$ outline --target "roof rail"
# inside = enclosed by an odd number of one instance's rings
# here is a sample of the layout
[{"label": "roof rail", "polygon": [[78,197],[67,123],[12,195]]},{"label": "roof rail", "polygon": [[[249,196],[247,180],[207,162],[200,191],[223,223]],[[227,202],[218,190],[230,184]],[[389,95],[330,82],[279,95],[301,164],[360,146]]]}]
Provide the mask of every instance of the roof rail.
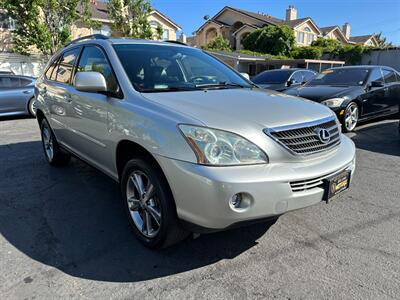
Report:
[{"label": "roof rail", "polygon": [[171,40],[167,40],[164,42],[177,44],[181,45],[188,46],[187,44],[179,41]]},{"label": "roof rail", "polygon": [[78,42],[86,40],[95,39],[97,39],[106,40],[110,38],[106,36],[101,34],[94,34],[92,35],[84,36],[73,40],[66,45],[65,47]]}]

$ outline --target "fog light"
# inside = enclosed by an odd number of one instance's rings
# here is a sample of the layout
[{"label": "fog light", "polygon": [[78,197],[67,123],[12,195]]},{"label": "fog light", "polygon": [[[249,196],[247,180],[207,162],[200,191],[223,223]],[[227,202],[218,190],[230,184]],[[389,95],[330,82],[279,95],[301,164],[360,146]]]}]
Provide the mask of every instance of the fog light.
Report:
[{"label": "fog light", "polygon": [[233,195],[230,202],[233,207],[238,208],[241,206],[242,199],[242,195],[239,193],[234,195]]},{"label": "fog light", "polygon": [[242,212],[246,210],[252,205],[253,201],[254,201],[252,196],[250,194],[243,192],[233,195],[229,200],[229,205],[233,210],[238,212]]}]

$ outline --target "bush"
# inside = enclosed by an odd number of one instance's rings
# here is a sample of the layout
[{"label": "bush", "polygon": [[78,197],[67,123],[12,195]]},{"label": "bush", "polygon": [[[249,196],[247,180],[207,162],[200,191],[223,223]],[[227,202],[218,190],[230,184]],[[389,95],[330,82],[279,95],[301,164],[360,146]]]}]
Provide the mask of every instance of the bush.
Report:
[{"label": "bush", "polygon": [[221,36],[217,36],[217,37],[202,47],[202,48],[206,50],[223,51],[232,51],[229,41],[225,39]]},{"label": "bush", "polygon": [[292,50],[291,55],[293,58],[304,59],[319,59],[321,58],[323,54],[323,50],[319,47],[315,46],[309,46],[305,47],[297,47]]},{"label": "bush", "polygon": [[249,34],[242,42],[244,49],[249,50],[254,52],[267,53],[273,55],[289,55],[295,44],[295,40],[294,31],[290,27],[286,26],[266,26],[266,27],[258,29]]},{"label": "bush", "polygon": [[338,40],[332,39],[331,39],[320,38],[315,41],[312,42],[311,46],[317,47],[321,48],[323,52],[327,52],[333,55],[338,55],[343,46]]},{"label": "bush", "polygon": [[338,54],[339,59],[344,60],[346,63],[351,64],[356,64],[360,62],[362,57],[362,54],[368,52],[370,48],[360,45],[356,45],[354,46],[352,45],[348,45],[341,48]]}]

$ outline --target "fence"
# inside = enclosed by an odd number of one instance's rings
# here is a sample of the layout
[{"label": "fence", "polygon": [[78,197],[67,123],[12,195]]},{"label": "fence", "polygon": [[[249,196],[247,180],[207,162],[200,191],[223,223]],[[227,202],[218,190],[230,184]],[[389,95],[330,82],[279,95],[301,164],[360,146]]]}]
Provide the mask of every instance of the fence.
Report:
[{"label": "fence", "polygon": [[377,50],[373,50],[369,53],[367,54],[363,54],[361,62],[361,64],[370,65],[382,65],[389,66],[397,70],[398,71],[400,71],[400,48],[389,48],[387,49]]},{"label": "fence", "polygon": [[48,61],[47,57],[43,55],[39,55],[35,54],[28,56],[18,54],[14,53],[4,52],[0,52],[0,71],[11,71],[19,75],[23,75],[37,77],[39,76],[45,67]]}]

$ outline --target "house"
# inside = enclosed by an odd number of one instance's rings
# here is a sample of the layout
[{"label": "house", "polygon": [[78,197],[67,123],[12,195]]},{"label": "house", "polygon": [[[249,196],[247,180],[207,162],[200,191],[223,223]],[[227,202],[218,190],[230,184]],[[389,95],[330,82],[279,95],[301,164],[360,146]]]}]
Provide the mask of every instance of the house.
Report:
[{"label": "house", "polygon": [[[88,27],[81,22],[71,25],[71,35],[73,39],[92,34],[100,33],[108,36],[111,35],[111,26],[113,22],[108,13],[108,6],[106,2],[91,0],[89,8],[90,8],[92,15],[92,20],[96,21],[100,23],[100,28],[96,29]],[[148,16],[148,20],[154,32],[159,27],[163,29],[162,40],[175,40],[180,39],[184,41],[186,40],[185,36],[182,34],[178,37],[178,32],[182,30],[180,26],[164,14],[154,8]],[[0,52],[12,52],[13,44],[13,39],[12,32],[15,28],[16,25],[14,20],[6,15],[5,11],[0,9]]]},{"label": "house", "polygon": [[[90,8],[92,15],[92,20],[99,22],[101,26],[99,29],[88,28],[88,27],[81,23],[75,24],[72,29],[72,39],[87,35],[99,33],[107,36],[111,35],[111,25],[114,21],[110,19],[108,12],[108,5],[106,2],[91,0],[90,3]],[[179,38],[177,33],[183,29],[180,26],[164,14],[157,10],[153,9],[148,16],[148,20],[151,27],[154,33],[159,26],[163,32],[162,36],[162,40],[176,40]]]},{"label": "house", "polygon": [[350,36],[350,26],[347,22],[342,28],[338,26],[319,27],[311,17],[297,18],[297,10],[294,6],[290,5],[286,11],[285,19],[280,19],[261,12],[252,12],[237,8],[226,6],[213,17],[206,21],[199,29],[195,31],[193,37],[187,38],[191,45],[199,47],[206,44],[218,36],[222,36],[230,42],[232,48],[236,50],[242,49],[242,40],[250,33],[259,28],[267,26],[277,26],[286,25],[290,27],[294,30],[297,46],[305,46],[309,45],[318,38],[330,38],[339,40],[344,44],[359,44],[371,46],[378,46],[376,39],[372,34],[367,38],[356,36]]}]

